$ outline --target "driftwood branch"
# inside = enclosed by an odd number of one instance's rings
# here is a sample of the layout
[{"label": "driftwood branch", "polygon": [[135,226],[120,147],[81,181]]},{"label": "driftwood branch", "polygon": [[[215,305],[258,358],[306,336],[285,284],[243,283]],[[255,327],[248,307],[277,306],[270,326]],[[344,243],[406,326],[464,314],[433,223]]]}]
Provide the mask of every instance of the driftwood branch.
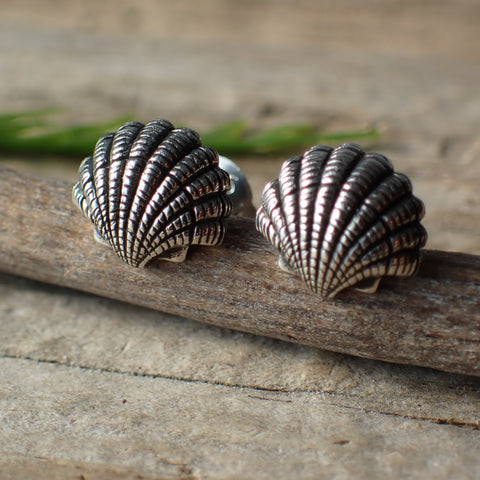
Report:
[{"label": "driftwood branch", "polygon": [[134,269],[125,264],[110,250],[94,242],[91,225],[70,202],[71,185],[53,180],[44,180],[0,168],[0,270],[33,279],[81,290],[216,325],[373,359],[430,367],[442,370],[480,376],[480,256],[426,250],[419,275],[412,279],[385,279],[376,294],[371,295],[350,291],[343,292],[333,300],[326,301],[313,295],[300,280],[279,270],[275,251],[256,231],[252,219],[231,218],[225,244],[214,248],[192,248],[183,264],[163,262],[144,269]]}]

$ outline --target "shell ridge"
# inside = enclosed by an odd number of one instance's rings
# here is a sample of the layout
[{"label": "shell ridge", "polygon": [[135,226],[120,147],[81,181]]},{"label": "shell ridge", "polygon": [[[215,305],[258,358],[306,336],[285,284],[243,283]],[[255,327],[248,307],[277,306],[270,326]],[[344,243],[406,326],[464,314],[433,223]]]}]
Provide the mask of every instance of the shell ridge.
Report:
[{"label": "shell ridge", "polygon": [[[182,190],[179,195],[175,199],[168,202],[169,206],[181,199],[182,204],[168,212],[163,211],[158,215],[149,231],[149,234],[143,244],[148,246],[149,250],[158,250],[158,245],[168,240],[170,231],[172,231],[172,227],[178,224],[179,218],[187,216],[188,220],[188,229],[192,230],[195,226],[203,223],[208,223],[209,228],[213,225],[223,229],[223,219],[230,214],[232,207],[230,199],[226,195],[226,191],[229,180],[228,174],[222,171],[222,174],[216,169],[211,168],[210,171],[214,177],[219,179],[218,185],[213,187],[210,192],[202,194],[201,200],[193,198],[191,194],[188,190]],[[209,245],[210,241],[207,237],[200,240],[192,238],[192,244],[200,244]]]},{"label": "shell ridge", "polygon": [[157,235],[160,230],[174,217],[183,213],[189,209],[190,197],[183,191],[178,186],[176,192],[172,195],[168,196],[159,194],[154,198],[152,198],[145,211],[146,217],[144,223],[141,223],[136,236],[140,243],[150,243],[152,238]]},{"label": "shell ridge", "polygon": [[303,277],[301,265],[300,230],[300,225],[298,221],[299,217],[299,197],[300,191],[299,184],[299,180],[302,170],[302,161],[303,157],[298,157],[295,161],[290,162],[288,169],[282,169],[280,176],[280,193],[283,205],[282,210],[285,217],[285,222],[288,233],[288,239],[290,250],[289,264]]},{"label": "shell ridge", "polygon": [[122,198],[128,198],[130,202],[124,202],[124,210],[120,209],[120,214],[119,231],[124,232],[120,241],[122,252],[127,260],[131,260],[130,253],[130,247],[133,240],[133,227],[138,217],[138,210],[141,210],[142,196],[148,193],[149,187],[147,182],[143,178],[147,177],[153,183],[155,175],[161,175],[161,169],[158,168],[159,164],[151,160],[158,148],[158,144],[164,145],[167,139],[172,133],[172,124],[160,120],[151,122],[145,125],[140,131],[132,144],[128,157],[123,178],[122,191]]},{"label": "shell ridge", "polygon": [[85,200],[83,193],[81,190],[80,184],[77,182],[74,186],[72,192],[72,200],[74,204],[78,207],[87,218],[90,218],[89,210],[88,209],[88,205]]},{"label": "shell ridge", "polygon": [[336,283],[341,282],[343,274],[349,267],[353,263],[361,256],[366,233],[370,231],[377,232],[379,228],[383,228],[383,224],[378,224],[378,215],[388,215],[388,211],[412,196],[411,189],[411,185],[404,175],[393,172],[375,187],[364,199],[362,204],[357,210],[344,230],[339,240],[342,250],[336,252],[338,260],[334,265],[334,275],[330,281]]},{"label": "shell ridge", "polygon": [[142,126],[136,134],[125,157],[124,162],[122,176],[119,190],[120,194],[118,208],[118,223],[116,224],[115,239],[115,249],[117,254],[124,260],[130,263],[127,255],[125,249],[127,238],[127,226],[137,182],[141,172],[148,158],[145,158],[145,152],[148,147],[148,133],[153,129],[147,125]]},{"label": "shell ridge", "polygon": [[79,184],[80,192],[81,196],[80,198],[83,203],[84,201],[86,205],[85,210],[87,213],[89,218],[94,225],[95,230],[96,228],[95,218],[93,213],[96,207],[97,203],[95,196],[95,191],[93,183],[93,173],[91,167],[92,166],[91,159],[89,156],[83,164],[83,170],[80,175]]},{"label": "shell ridge", "polygon": [[281,170],[278,181],[278,186],[279,204],[281,207],[277,212],[283,217],[282,226],[282,232],[279,231],[279,235],[282,246],[282,253],[285,259],[297,272],[301,274],[298,253],[300,248],[298,230],[299,226],[295,223],[298,216],[298,197],[299,193],[298,182],[298,178],[301,167],[301,157],[294,157],[283,164]]},{"label": "shell ridge", "polygon": [[386,270],[386,275],[390,276],[394,275],[401,276],[410,275],[416,272],[410,271],[413,267],[410,262],[412,258],[418,259],[420,256],[419,248],[423,247],[426,242],[426,232],[422,225],[409,225],[397,231],[390,239],[390,248],[392,253],[389,258],[389,263]]},{"label": "shell ridge", "polygon": [[220,169],[211,167],[205,170],[203,174],[194,176],[186,182],[184,188],[191,196],[194,203],[205,195],[209,195],[217,193],[225,193],[230,187],[230,179],[227,173]]},{"label": "shell ridge", "polygon": [[[118,227],[120,248],[127,261],[132,261],[130,255],[132,243],[134,239],[135,225],[138,221],[139,213],[142,209],[142,200],[147,194],[150,187],[145,177],[154,185],[158,180],[154,177],[163,177],[166,173],[157,154],[161,146],[165,145],[166,140],[171,134],[173,126],[168,122],[164,124],[160,122],[150,122],[141,131],[133,143],[126,164],[123,179],[122,199],[130,201],[124,201],[123,209],[120,208],[119,216],[120,220]],[[166,162],[168,157],[164,156]]]},{"label": "shell ridge", "polygon": [[[174,129],[165,136],[161,142],[148,158],[142,171],[138,183],[138,190],[144,193],[145,198],[151,196],[158,186],[169,174],[171,169],[183,160],[183,158],[190,154],[197,148],[199,148],[198,142],[192,143],[189,138],[185,143],[184,130]],[[161,138],[156,141],[161,141]]]},{"label": "shell ridge", "polygon": [[184,193],[173,200],[169,202],[168,206],[157,214],[147,231],[138,253],[138,256],[144,257],[150,255],[157,250],[164,240],[168,235],[168,231],[173,223],[180,217],[183,216],[189,217],[189,221],[191,222],[191,216],[188,196]]},{"label": "shell ridge", "polygon": [[322,283],[323,287],[328,289],[330,284],[337,277],[338,267],[344,259],[350,245],[347,240],[360,232],[355,218],[361,216],[363,206],[365,201],[379,185],[387,181],[393,173],[393,169],[389,161],[383,156],[378,157],[374,154],[367,154],[362,156],[342,186],[330,215],[329,224],[332,248],[325,270],[325,277]]},{"label": "shell ridge", "polygon": [[[193,210],[195,216],[194,221],[199,222],[206,220],[219,219],[226,217],[231,212],[232,206],[230,199],[225,195],[224,197],[217,197],[218,196],[213,194],[211,195],[206,195],[204,199],[200,202],[198,202],[194,205]],[[221,199],[217,202],[217,198]]]},{"label": "shell ridge", "polygon": [[[209,148],[199,147],[179,161],[165,176],[146,206],[137,227],[133,249],[140,249],[140,245],[152,243],[152,238],[170,221],[183,214],[190,204],[196,200],[189,195],[186,187],[200,177],[207,175],[210,170],[222,176],[218,188],[213,189],[212,194],[223,192],[227,191],[230,180],[229,176],[215,164],[216,152]],[[170,208],[177,203],[181,203],[174,209]],[[151,217],[154,211],[158,212],[157,216]]]},{"label": "shell ridge", "polygon": [[226,232],[226,228],[224,223],[210,220],[205,220],[196,224],[193,232],[192,245],[209,245],[214,246],[220,244],[223,240]]},{"label": "shell ridge", "polygon": [[[390,250],[387,255],[383,254],[379,254],[377,260],[370,260],[363,265],[350,272],[344,279],[342,284],[335,286],[335,289],[331,289],[328,296],[330,296],[332,291],[338,293],[342,290],[356,284],[360,281],[371,278],[377,278],[391,276],[410,276],[415,274],[418,269],[420,261],[420,254],[417,248],[413,245],[412,248],[403,249],[393,254]],[[423,246],[422,242],[418,242],[417,246]]]},{"label": "shell ridge", "polygon": [[[219,228],[223,223],[223,219],[231,212],[231,203],[227,196],[223,198],[213,194],[206,197],[202,203],[193,205],[186,203],[182,208],[175,210],[174,215],[167,219],[156,219],[156,224],[152,226],[151,232],[156,232],[149,237],[149,241],[143,242],[145,253],[142,255],[149,255],[153,252],[158,250],[159,245],[168,241],[173,234],[177,234],[179,225],[186,229],[193,230],[194,225],[199,225],[203,222],[207,222],[209,225],[216,224]],[[209,245],[208,239],[203,244]]]},{"label": "shell ridge", "polygon": [[95,199],[94,207],[92,209],[92,214],[97,231],[103,239],[108,241],[110,236],[109,231],[107,227],[108,223],[108,212],[107,201],[108,193],[107,189],[108,181],[109,160],[114,134],[108,134],[103,137],[97,143],[93,155],[89,164],[89,171],[92,178],[92,194]]},{"label": "shell ridge", "polygon": [[262,209],[261,211],[259,211],[257,216],[256,227],[259,232],[273,244],[273,245],[278,251],[280,248],[280,241],[278,235],[276,231],[270,222],[270,220],[266,217],[265,213]]},{"label": "shell ridge", "polygon": [[155,238],[155,242],[149,243],[139,256],[143,260],[148,258],[152,259],[163,254],[171,248],[178,248],[192,242],[193,234],[191,226],[192,220],[191,212],[188,209],[184,214],[177,217],[163,228]]},{"label": "shell ridge", "polygon": [[[386,232],[386,237],[390,240],[398,235],[402,235],[404,231],[409,231],[413,228],[419,231],[424,231],[424,227],[418,222],[424,217],[424,207],[423,202],[413,195],[408,195],[410,196],[401,197],[384,213],[380,219],[380,222],[384,225]],[[397,246],[392,243],[393,252],[397,252]],[[423,242],[423,234],[416,239]]]},{"label": "shell ridge", "polygon": [[183,217],[178,217],[176,222],[169,224],[164,232],[162,232],[162,240],[155,245],[150,245],[149,249],[139,262],[139,264],[145,264],[155,258],[160,258],[167,252],[174,249],[180,249],[190,245],[203,245],[214,246],[219,244],[223,241],[226,229],[224,223],[217,220],[204,220],[194,224],[194,228],[192,228],[191,218],[188,216]]},{"label": "shell ridge", "polygon": [[132,145],[145,124],[138,122],[129,122],[120,128],[114,138],[111,154],[111,161],[109,173],[109,185],[108,204],[112,246],[117,254],[120,249],[118,240],[119,234],[119,215],[123,176]]},{"label": "shell ridge", "polygon": [[316,292],[321,284],[323,284],[326,273],[329,258],[331,254],[331,239],[327,235],[332,211],[339,193],[343,184],[364,154],[358,145],[351,143],[347,143],[333,150],[330,155],[325,165],[322,176],[322,181],[316,197],[314,213],[313,219],[314,225],[318,225],[318,229],[314,229],[312,233],[312,243],[315,255],[313,255],[310,264],[310,275],[312,286]]},{"label": "shell ridge", "polygon": [[[285,214],[282,207],[280,187],[280,183],[279,178],[267,184],[262,193],[262,202],[264,207],[265,217],[269,223],[268,228],[266,224],[265,226],[270,233],[275,232],[275,241],[278,246],[277,247],[285,261],[289,262],[288,260],[291,256],[289,240],[289,234]],[[284,163],[285,168],[290,168],[290,160]],[[297,161],[301,157],[297,157],[294,159],[290,159]]]},{"label": "shell ridge", "polygon": [[278,218],[283,221],[283,217],[278,213],[280,206],[278,200],[278,194],[274,194],[278,189],[278,180],[270,182],[264,187],[262,195],[262,204],[256,216],[256,228],[271,242],[272,242],[277,250],[280,250],[281,242],[277,228],[278,223],[274,220]]},{"label": "shell ridge", "polygon": [[[388,222],[389,212],[385,213],[377,223],[377,227],[371,229],[367,233],[378,231],[379,235],[370,243],[366,240],[364,250],[360,247],[356,254],[352,254],[352,259],[347,266],[340,269],[335,285],[355,276],[361,271],[364,276],[366,270],[381,261],[386,260],[386,264],[382,264],[384,269],[369,276],[403,275],[399,272],[394,272],[390,270],[389,258],[401,258],[406,255],[411,256],[406,252],[417,251],[426,244],[426,231],[419,221],[423,216],[417,208],[423,208],[423,203],[415,197],[406,197],[412,207],[397,223]],[[404,207],[405,202],[399,201],[389,211],[395,212]],[[368,238],[365,235],[362,239]]]},{"label": "shell ridge", "polygon": [[192,230],[190,223],[188,228],[183,228],[179,223],[177,230],[173,225],[173,230],[156,248],[151,251],[150,259],[143,263],[147,263],[155,257],[160,258],[168,252],[174,250],[179,250],[191,245],[204,245],[215,246],[222,242],[225,234],[225,226],[223,222],[211,221],[204,221],[196,224]]},{"label": "shell ridge", "polygon": [[86,157],[82,162],[79,167],[79,180],[74,187],[72,195],[77,205],[81,210],[87,218],[88,218],[93,222],[91,211],[89,204],[88,198],[92,196],[93,191],[92,182],[92,177],[89,171],[89,163],[91,163],[91,157]]},{"label": "shell ridge", "polygon": [[313,224],[314,210],[314,202],[312,201],[316,196],[320,187],[322,174],[325,164],[333,150],[331,147],[324,145],[317,145],[308,150],[304,155],[302,159],[302,172],[300,178],[299,215],[300,243],[302,278],[310,284],[311,272],[309,267],[311,260],[312,251],[310,247],[312,234],[312,229],[309,227]]},{"label": "shell ridge", "polygon": [[128,215],[127,228],[128,234],[126,240],[125,250],[129,259],[135,248],[135,243],[138,243],[137,234],[147,203],[159,185],[169,173],[170,169],[174,167],[183,157],[189,153],[199,145],[200,140],[197,134],[189,129],[169,129],[174,126],[168,122],[168,129],[159,129],[155,130],[156,134],[153,139],[149,137],[150,147],[149,154],[144,163],[139,171],[139,176],[136,182],[136,187],[131,208]]}]

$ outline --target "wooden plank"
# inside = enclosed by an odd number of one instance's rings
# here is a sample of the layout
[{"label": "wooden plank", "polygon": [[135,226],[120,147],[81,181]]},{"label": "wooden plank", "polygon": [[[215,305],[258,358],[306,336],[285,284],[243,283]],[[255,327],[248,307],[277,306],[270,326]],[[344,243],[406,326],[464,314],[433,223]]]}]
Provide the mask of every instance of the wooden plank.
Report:
[{"label": "wooden plank", "polygon": [[[38,457],[46,459],[45,471],[60,474],[63,469],[64,478],[142,478],[154,475],[163,479],[273,479],[390,478],[474,478],[480,467],[478,432],[472,428],[443,425],[427,420],[341,407],[332,398],[313,392],[269,392],[254,388],[235,388],[211,384],[90,370],[20,359],[0,358],[0,414],[3,422],[0,431],[0,478],[27,478],[12,463],[23,456],[31,468]],[[69,477],[75,468],[79,477]],[[48,478],[40,474],[32,478]]]},{"label": "wooden plank", "polygon": [[258,395],[270,392],[300,392],[316,394],[330,404],[355,411],[374,412],[395,416],[480,429],[480,378],[455,375],[433,370],[368,360],[295,344],[207,325],[148,309],[68,289],[0,273],[0,357],[31,360],[35,362],[67,365],[87,372],[92,370],[154,378],[172,379],[201,385],[206,384],[257,390]]},{"label": "wooden plank", "polygon": [[252,219],[232,218],[225,243],[221,247],[192,249],[186,262],[179,264],[163,262],[143,270],[133,269],[119,260],[110,250],[92,241],[92,227],[70,202],[71,186],[64,182],[42,179],[2,169],[0,183],[0,269],[6,272],[77,289],[225,327],[374,359],[431,367],[443,370],[480,376],[480,257],[455,253],[426,251],[419,275],[413,279],[391,279],[384,281],[379,292],[370,296],[349,290],[332,301],[323,300],[309,292],[300,280],[278,269],[275,251],[255,230]]},{"label": "wooden plank", "polygon": [[[107,464],[87,462],[79,460],[61,459],[54,457],[49,457],[30,455],[23,455],[9,452],[2,455],[0,459],[0,471],[2,480],[15,480],[20,478],[23,480],[63,480],[67,478],[78,480],[87,480],[91,479],[102,480],[114,479],[119,480],[159,480],[159,476],[146,474],[138,470],[134,470],[113,464]],[[176,474],[166,476],[164,473],[161,480],[168,478],[189,478],[180,471]],[[28,431],[24,434],[28,437]]]}]

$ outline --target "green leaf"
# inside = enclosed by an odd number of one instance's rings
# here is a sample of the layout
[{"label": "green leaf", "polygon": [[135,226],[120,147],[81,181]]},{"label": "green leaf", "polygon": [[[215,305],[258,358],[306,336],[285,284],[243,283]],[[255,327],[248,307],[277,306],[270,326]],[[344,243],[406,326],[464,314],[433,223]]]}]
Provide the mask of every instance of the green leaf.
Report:
[{"label": "green leaf", "polygon": [[[0,150],[14,154],[54,155],[82,158],[91,154],[98,139],[109,132],[115,131],[126,122],[132,120],[131,115],[103,122],[81,125],[72,125],[60,127],[48,119],[51,115],[59,111],[55,109],[40,110],[0,114]],[[344,132],[320,132],[312,125],[289,125],[260,130],[251,130],[243,119],[221,125],[201,135],[204,144],[212,147],[223,154],[242,154],[246,155],[283,154],[294,152],[302,153],[303,149],[319,143],[336,143],[361,140],[372,141],[379,138],[378,132],[372,129],[364,131]]]},{"label": "green leaf", "polygon": [[70,126],[60,128],[47,121],[47,117],[58,110],[49,109],[45,110],[11,113],[0,115],[0,150],[15,154],[59,155],[81,157],[89,155],[93,150],[96,143],[99,138],[109,132],[117,130],[122,124],[132,119],[128,116],[88,125]]}]

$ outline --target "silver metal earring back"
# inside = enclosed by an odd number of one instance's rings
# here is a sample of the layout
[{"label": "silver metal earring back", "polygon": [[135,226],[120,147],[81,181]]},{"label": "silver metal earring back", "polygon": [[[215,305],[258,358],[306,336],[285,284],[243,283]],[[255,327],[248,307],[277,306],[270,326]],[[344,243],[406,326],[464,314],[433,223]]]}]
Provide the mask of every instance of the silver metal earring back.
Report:
[{"label": "silver metal earring back", "polygon": [[219,155],[219,166],[230,175],[231,186],[227,192],[227,194],[232,203],[232,215],[237,215],[248,214],[255,210],[252,204],[252,192],[250,186],[246,177],[238,165],[230,159],[222,155]]}]

